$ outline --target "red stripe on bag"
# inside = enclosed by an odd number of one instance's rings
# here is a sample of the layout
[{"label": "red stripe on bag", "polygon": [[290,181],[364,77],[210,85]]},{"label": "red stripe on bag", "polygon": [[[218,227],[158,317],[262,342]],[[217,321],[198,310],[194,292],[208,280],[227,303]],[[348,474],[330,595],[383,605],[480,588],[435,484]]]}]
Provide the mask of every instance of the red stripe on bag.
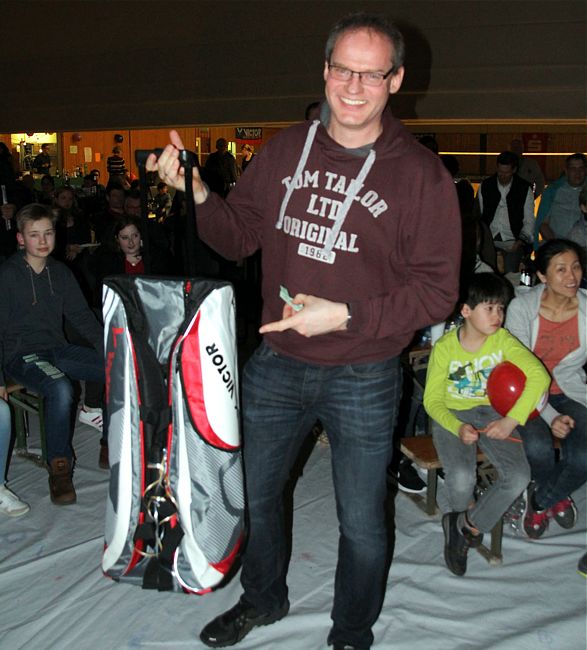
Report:
[{"label": "red stripe on bag", "polygon": [[204,390],[202,372],[201,350],[199,333],[200,313],[198,312],[194,324],[184,337],[182,345],[182,368],[184,388],[191,417],[197,431],[204,440],[211,445],[224,450],[238,450],[239,446],[230,445],[219,436],[213,429],[208,416],[204,399]]}]

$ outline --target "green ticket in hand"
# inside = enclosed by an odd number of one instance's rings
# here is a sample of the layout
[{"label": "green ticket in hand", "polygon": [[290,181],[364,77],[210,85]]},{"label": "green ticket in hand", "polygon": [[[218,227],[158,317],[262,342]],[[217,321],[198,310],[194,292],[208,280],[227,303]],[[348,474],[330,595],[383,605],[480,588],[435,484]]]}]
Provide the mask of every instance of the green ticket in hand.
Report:
[{"label": "green ticket in hand", "polygon": [[296,311],[300,311],[304,306],[301,304],[295,304],[286,287],[280,284],[280,290],[279,294],[281,299],[289,305]]}]

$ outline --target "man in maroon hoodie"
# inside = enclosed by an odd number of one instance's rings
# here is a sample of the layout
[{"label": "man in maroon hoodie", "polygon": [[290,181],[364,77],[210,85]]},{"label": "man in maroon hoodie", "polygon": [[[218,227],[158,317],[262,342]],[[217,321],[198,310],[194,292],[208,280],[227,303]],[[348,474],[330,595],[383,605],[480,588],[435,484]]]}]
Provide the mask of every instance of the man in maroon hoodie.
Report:
[{"label": "man in maroon hoodie", "polygon": [[[194,169],[192,185],[198,209],[199,236],[227,259],[241,259],[263,248],[263,342],[245,367],[243,385],[244,457],[250,529],[240,578],[245,592],[236,605],[204,627],[200,639],[211,648],[235,645],[254,627],[275,622],[288,613],[287,548],[281,494],[301,444],[315,420],[320,419],[329,435],[340,536],[331,629],[327,640],[335,649],[372,647],[372,629],[381,608],[386,581],[388,548],[384,504],[387,496],[386,471],[393,454],[392,438],[401,383],[399,355],[418,329],[445,319],[456,301],[460,251],[460,216],[453,183],[438,157],[418,144],[387,107],[389,96],[399,90],[403,77],[404,40],[396,28],[380,17],[361,13],[344,17],[329,33],[323,72],[326,98],[321,107],[320,119],[283,130],[264,146],[250,172],[242,177],[226,201],[209,191]],[[152,154],[146,166],[173,187],[185,189],[177,152],[184,147],[177,133],[171,131],[171,142],[157,159]],[[293,304],[284,303],[280,297],[281,285],[293,295]]]}]

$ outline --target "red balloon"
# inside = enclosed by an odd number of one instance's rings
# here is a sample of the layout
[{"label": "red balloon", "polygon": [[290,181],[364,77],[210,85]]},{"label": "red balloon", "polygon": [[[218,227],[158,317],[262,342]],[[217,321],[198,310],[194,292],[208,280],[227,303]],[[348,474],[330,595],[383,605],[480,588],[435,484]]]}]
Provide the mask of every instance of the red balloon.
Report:
[{"label": "red balloon", "polygon": [[[494,367],[489,376],[487,382],[487,394],[491,405],[500,415],[505,416],[513,407],[521,395],[524,389],[526,381],[526,377],[523,371],[511,362],[505,361]],[[530,414],[528,419],[533,419],[539,415],[539,411],[536,409]],[[544,399],[543,398],[537,408],[543,406]]]}]

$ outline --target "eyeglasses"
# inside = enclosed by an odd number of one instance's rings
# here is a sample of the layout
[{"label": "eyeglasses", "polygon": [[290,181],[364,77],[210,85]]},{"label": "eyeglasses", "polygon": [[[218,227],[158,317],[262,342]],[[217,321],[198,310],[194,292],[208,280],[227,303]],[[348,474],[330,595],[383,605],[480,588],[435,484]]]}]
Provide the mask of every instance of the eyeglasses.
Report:
[{"label": "eyeglasses", "polygon": [[394,70],[395,66],[385,73],[377,71],[364,71],[358,72],[342,66],[328,63],[328,70],[330,75],[336,80],[346,82],[350,81],[353,75],[357,75],[362,84],[369,86],[380,86],[383,82]]}]

